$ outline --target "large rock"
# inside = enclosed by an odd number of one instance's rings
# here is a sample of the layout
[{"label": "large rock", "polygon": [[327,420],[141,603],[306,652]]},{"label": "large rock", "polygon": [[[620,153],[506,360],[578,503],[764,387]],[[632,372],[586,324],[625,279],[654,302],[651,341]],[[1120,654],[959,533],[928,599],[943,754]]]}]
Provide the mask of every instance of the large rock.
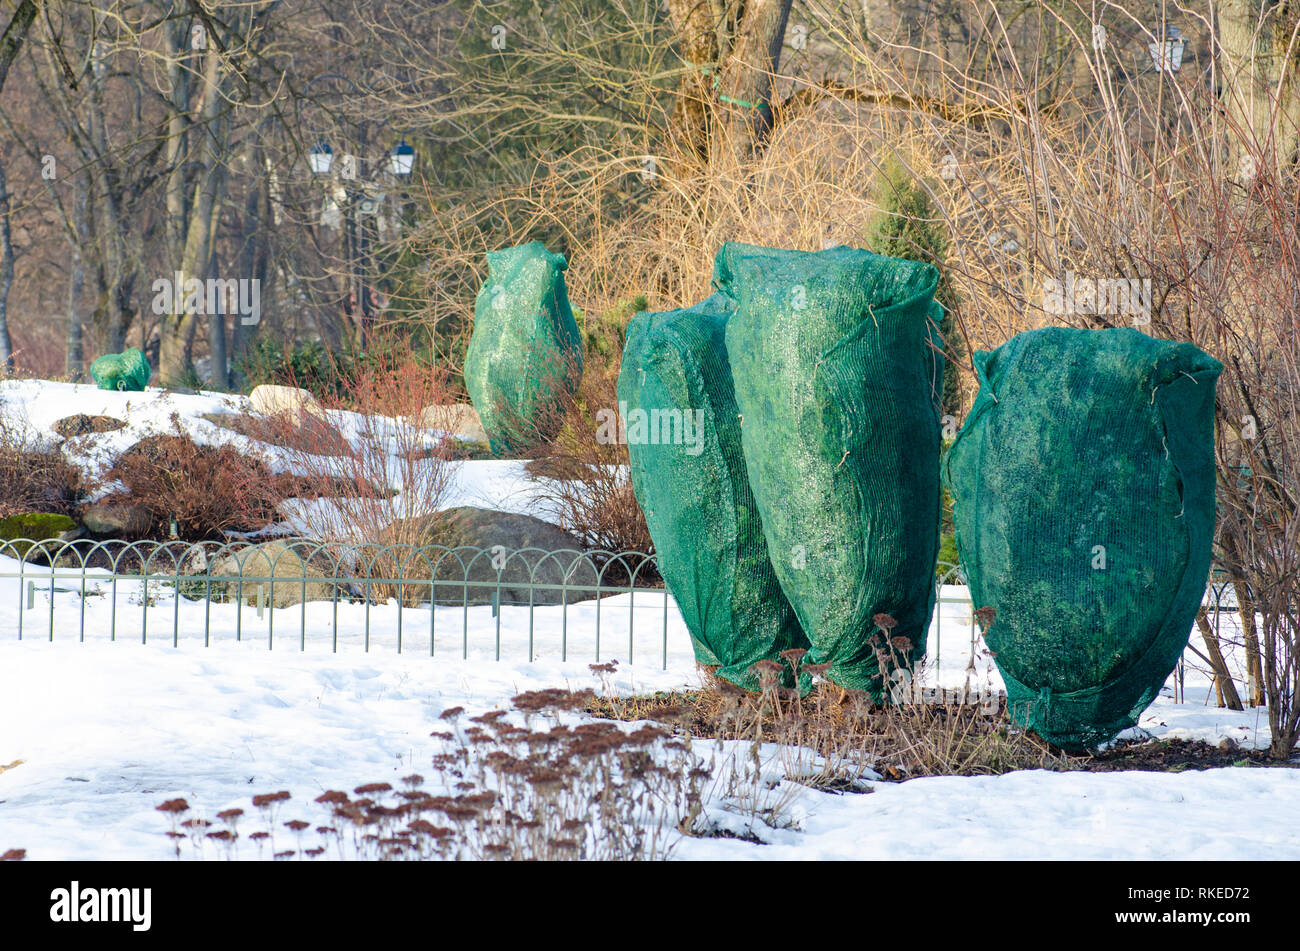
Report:
[{"label": "large rock", "polygon": [[[397,526],[396,537],[419,537],[422,544],[448,547],[454,551],[437,561],[440,553],[428,553],[429,560],[436,561],[437,602],[459,604],[466,597],[464,583],[469,581],[468,604],[492,604],[499,583],[501,604],[530,604],[529,584],[544,586],[532,588],[533,605],[554,605],[592,599],[597,581],[597,570],[581,541],[554,525],[530,516],[465,506],[418,519],[416,526]],[[584,586],[584,590],[567,590],[564,586]],[[416,566],[413,558],[407,572]]]},{"label": "large rock", "polygon": [[[226,579],[212,584],[213,600],[231,600],[242,597],[243,603],[257,605],[259,585],[265,588],[265,603],[276,608],[298,604],[304,601],[333,601],[337,585],[319,579],[347,574],[349,569],[341,566],[336,572],[329,556],[314,543],[271,541],[219,555],[210,560],[210,577]],[[339,599],[346,599],[351,592],[339,589]]]},{"label": "large rock", "polygon": [[480,442],[486,442],[488,438],[478,413],[471,404],[436,404],[427,407],[416,417],[415,424],[422,429],[434,429]]},{"label": "large rock", "polygon": [[318,420],[326,421],[325,412],[313,394],[305,389],[279,385],[263,384],[254,388],[249,396],[251,409],[255,412],[267,416],[285,415],[301,425],[304,417],[313,417]]},{"label": "large rock", "polygon": [[147,535],[154,524],[153,516],[147,508],[141,505],[125,502],[103,501],[87,506],[81,514],[81,521],[88,531],[97,536],[106,537],[135,539]]}]

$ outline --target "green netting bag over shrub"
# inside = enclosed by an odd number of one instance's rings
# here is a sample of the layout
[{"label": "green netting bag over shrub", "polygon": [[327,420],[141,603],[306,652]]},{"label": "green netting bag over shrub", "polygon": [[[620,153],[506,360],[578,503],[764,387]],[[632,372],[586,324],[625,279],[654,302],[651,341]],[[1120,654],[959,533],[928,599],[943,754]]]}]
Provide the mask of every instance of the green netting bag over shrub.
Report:
[{"label": "green netting bag over shrub", "polygon": [[957,543],[976,607],[993,607],[995,615],[984,636],[1006,683],[1012,719],[1061,747],[1080,750],[1108,740],[1134,724],[1159,691],[1183,651],[1204,592],[1210,563],[1215,510],[1213,427],[1215,384],[1223,365],[1191,344],[1153,339],[1133,329],[1092,330],[1049,328],[1020,334],[995,351],[974,355],[981,391],[943,464],[944,477],[953,497]]},{"label": "green netting bag over shrub", "polygon": [[572,313],[563,276],[567,263],[562,255],[548,252],[539,241],[487,253],[489,276],[476,298],[474,327],[464,364],[465,384],[494,450],[516,451],[553,437],[561,424],[564,395],[577,393],[583,362],[580,334]]},{"label": "green netting bag over shrub", "polygon": [[886,659],[908,665],[923,655],[933,605],[940,505],[938,392],[944,366],[937,329],[943,310],[932,300],[939,274],[933,266],[844,247],[815,252],[777,250],[728,243],[716,255],[715,282],[735,302],[736,310],[726,326],[726,341],[742,423],[744,457],[777,577],[812,645],[807,662],[831,664],[826,676],[840,686],[883,694],[877,649],[890,649],[873,620],[882,613],[894,618],[893,645],[903,656]]},{"label": "green netting bag over shrub", "polygon": [[152,375],[152,369],[141,349],[132,347],[122,352],[101,355],[90,365],[90,374],[101,390],[134,391],[143,391]]},{"label": "green netting bag over shrub", "polygon": [[759,679],[749,668],[762,659],[778,661],[781,650],[809,646],[773,571],[742,455],[740,428],[724,336],[732,305],[724,295],[716,294],[694,307],[662,313],[638,313],[629,326],[618,385],[619,409],[626,428],[632,484],[647,521],[663,577],[679,607],[701,664],[718,666],[717,674],[749,690],[759,689]]}]

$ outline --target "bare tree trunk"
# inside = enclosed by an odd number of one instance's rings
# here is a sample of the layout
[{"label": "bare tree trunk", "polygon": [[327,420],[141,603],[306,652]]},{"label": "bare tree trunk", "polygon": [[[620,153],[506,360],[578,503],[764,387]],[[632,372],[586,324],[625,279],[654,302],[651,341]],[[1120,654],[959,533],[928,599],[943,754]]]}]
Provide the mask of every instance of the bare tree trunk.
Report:
[{"label": "bare tree trunk", "polygon": [[1203,606],[1197,613],[1196,621],[1206,647],[1209,660],[1215,675],[1215,683],[1219,698],[1219,705],[1238,711],[1243,709],[1236,687],[1229,673],[1216,635],[1208,621],[1206,610]]},{"label": "bare tree trunk", "polygon": [[[772,115],[770,104],[773,74],[777,71],[792,0],[667,0],[669,14],[679,38],[683,57],[690,69],[681,82],[671,121],[671,138],[688,154],[704,158],[717,148],[728,148],[739,157],[751,153],[770,131]],[[728,134],[720,137],[713,125],[714,109],[723,105]]]},{"label": "bare tree trunk", "polygon": [[10,221],[10,197],[7,190],[4,166],[0,161],[0,372],[7,372],[13,370],[13,353],[7,321],[7,299],[13,282],[14,268],[13,262],[14,254],[11,240]]},{"label": "bare tree trunk", "polygon": [[20,50],[25,37],[37,13],[37,4],[31,0],[22,0],[0,38],[0,90],[2,90],[10,66]]},{"label": "bare tree trunk", "polygon": [[[268,300],[269,252],[265,229],[270,219],[268,175],[270,171],[261,141],[263,121],[251,132],[248,147],[248,168],[263,170],[263,174],[245,197],[238,278],[257,282],[260,300],[265,304]],[[235,323],[232,334],[231,357],[235,360],[244,355],[256,330],[256,324],[246,323],[242,316]]]},{"label": "bare tree trunk", "polygon": [[[1259,637],[1256,621],[1258,607],[1249,585],[1241,575],[1246,569],[1247,559],[1243,557],[1240,545],[1240,536],[1234,531],[1220,531],[1219,546],[1224,562],[1230,568],[1231,582],[1237,603],[1245,651],[1248,693],[1248,704],[1253,707],[1266,706],[1265,684]],[[1239,455],[1233,465],[1241,466],[1241,460]]]},{"label": "bare tree trunk", "polygon": [[[185,215],[185,242],[178,269],[183,283],[195,278],[204,279],[208,274],[224,179],[224,161],[226,150],[226,123],[221,119],[225,106],[225,81],[220,58],[209,52],[204,65],[203,80],[204,86],[200,120],[199,164],[201,172]],[[164,385],[175,385],[185,379],[192,369],[192,348],[198,313],[186,294],[186,306],[183,313],[164,316],[162,323],[159,363],[159,376]],[[220,357],[224,361],[224,319],[220,319],[222,340]]]},{"label": "bare tree trunk", "polygon": [[1264,679],[1260,647],[1256,622],[1256,606],[1247,585],[1240,581],[1234,581],[1233,585],[1237,600],[1245,648],[1249,695],[1248,704],[1253,707],[1266,706]]},{"label": "bare tree trunk", "polygon": [[671,137],[684,152],[697,158],[707,158],[710,133],[709,119],[712,113],[713,86],[720,55],[718,35],[723,23],[721,3],[714,4],[706,0],[667,0],[667,7],[681,46],[683,59],[691,68],[681,81],[671,120]]},{"label": "bare tree trunk", "polygon": [[792,0],[747,0],[734,48],[723,69],[721,80],[722,101],[731,107],[729,146],[739,155],[749,154],[770,130],[771,119],[770,102],[773,76],[779,67],[781,51]]},{"label": "bare tree trunk", "polygon": [[68,295],[65,371],[71,380],[80,381],[85,373],[83,336],[84,332],[84,318],[81,308],[81,299],[84,288],[85,269],[82,248],[88,246],[90,240],[88,211],[89,195],[89,183],[87,173],[81,169],[74,177],[74,207],[73,212],[75,239],[70,242],[72,257]]},{"label": "bare tree trunk", "polygon": [[1300,79],[1296,76],[1300,61],[1300,44],[1295,43],[1295,16],[1289,12],[1289,4],[1271,0],[1223,0],[1219,5],[1218,34],[1223,53],[1220,64],[1225,112],[1229,123],[1239,130],[1230,134],[1229,174],[1248,179],[1270,167],[1274,171],[1291,166],[1296,160],[1300,134]]},{"label": "bare tree trunk", "polygon": [[[224,390],[229,388],[229,373],[227,343],[227,302],[223,299],[220,306],[210,309],[208,315],[208,331],[210,366],[209,375],[209,387]],[[208,278],[219,277],[217,246],[217,233],[220,217],[220,206],[224,196],[225,181],[224,162],[218,161],[216,165],[218,172],[216,200],[209,216],[209,231],[207,237],[209,256],[204,272]]]},{"label": "bare tree trunk", "polygon": [[[82,191],[85,228],[79,232],[71,214],[63,215],[70,243],[80,252],[84,278],[85,254],[91,257],[96,295],[91,322],[103,351],[119,351],[125,346],[126,334],[134,313],[131,304],[138,272],[139,252],[131,253],[130,240],[139,240],[139,234],[123,209],[125,187],[116,158],[116,149],[110,149],[103,100],[102,78],[107,67],[100,47],[91,40],[79,57],[88,57],[89,93],[77,103],[71,99],[62,61],[53,52],[68,39],[51,26],[45,32],[40,48],[41,59],[32,76],[45,101],[54,107],[54,115],[74,147],[82,169],[77,187]],[[61,209],[59,196],[51,190],[49,194],[51,205]]]},{"label": "bare tree trunk", "polygon": [[[89,134],[92,142],[97,190],[101,198],[99,205],[107,224],[102,230],[105,240],[104,260],[106,272],[106,319],[103,336],[104,351],[119,352],[124,349],[132,314],[130,303],[135,284],[137,264],[133,263],[127,240],[134,232],[122,208],[122,191],[115,169],[106,159],[111,155],[101,82],[97,78],[92,81],[89,99]],[[96,60],[91,74],[97,77],[104,68],[99,60],[101,54],[92,46]]]},{"label": "bare tree trunk", "polygon": [[[186,172],[190,118],[190,72],[186,65],[189,32],[187,20],[178,18],[166,25],[166,40],[169,59],[167,67],[169,116],[167,125],[165,202],[166,208],[165,240],[168,260],[174,267],[168,279],[184,281],[196,275],[183,267],[190,219],[186,182]],[[160,314],[159,380],[165,385],[172,385],[183,377],[191,364],[190,332],[193,316],[183,312]],[[184,297],[184,285],[174,291],[177,297]]]}]

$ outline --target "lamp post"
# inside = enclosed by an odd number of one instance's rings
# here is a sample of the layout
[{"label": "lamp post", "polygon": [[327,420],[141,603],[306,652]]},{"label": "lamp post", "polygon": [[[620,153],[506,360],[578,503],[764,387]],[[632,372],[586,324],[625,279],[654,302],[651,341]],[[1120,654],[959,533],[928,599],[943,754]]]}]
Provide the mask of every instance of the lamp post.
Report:
[{"label": "lamp post", "polygon": [[[361,157],[345,154],[336,167],[333,151],[325,136],[321,133],[308,153],[308,162],[313,177],[324,178],[334,171],[344,194],[342,240],[350,264],[352,291],[359,314],[359,343],[363,350],[367,345],[374,316],[374,303],[369,282],[370,251],[373,244],[370,224],[385,196],[376,186],[378,180],[366,178],[361,167]],[[373,167],[397,179],[405,179],[413,171],[415,151],[403,137],[384,161],[375,163]],[[358,151],[364,153],[367,143],[367,127],[372,124],[387,125],[383,120],[362,119],[359,124]],[[325,74],[310,81],[304,89],[304,94],[314,83],[326,79],[341,79],[357,93],[364,92],[346,77],[334,74]]]},{"label": "lamp post", "polygon": [[413,149],[403,137],[390,156],[390,171],[393,175],[403,177],[408,176],[412,171],[415,153]]},{"label": "lamp post", "polygon": [[318,139],[309,154],[309,161],[312,173],[319,175],[328,174],[332,165],[333,157],[332,150],[323,137]]},{"label": "lamp post", "polygon": [[[344,204],[345,225],[343,233],[345,248],[349,248],[353,275],[352,279],[359,315],[359,342],[362,349],[367,346],[374,315],[373,289],[369,285],[370,255],[374,240],[371,233],[373,220],[385,195],[373,187],[373,181],[366,180],[358,167],[360,160],[351,159],[352,166],[339,174],[346,197]],[[387,157],[386,170],[391,176],[403,178],[410,175],[414,161],[414,149],[403,140]],[[332,151],[328,143],[321,139],[308,155],[314,176],[327,176],[333,166]],[[365,138],[363,134],[361,144],[364,149]]]}]

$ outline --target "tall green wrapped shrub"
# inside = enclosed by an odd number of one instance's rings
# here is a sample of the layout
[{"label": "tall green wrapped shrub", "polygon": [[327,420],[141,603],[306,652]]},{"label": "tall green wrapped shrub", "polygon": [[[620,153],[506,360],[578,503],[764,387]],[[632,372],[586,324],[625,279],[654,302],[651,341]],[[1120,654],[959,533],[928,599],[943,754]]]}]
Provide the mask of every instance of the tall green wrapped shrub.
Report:
[{"label": "tall green wrapped shrub", "polygon": [[942,467],[952,495],[957,543],[975,606],[995,610],[984,636],[1006,683],[1012,721],[1067,749],[1086,749],[1132,726],[1158,693],[1185,648],[1209,573],[1215,513],[1213,422],[1216,381],[1223,365],[1191,344],[1154,339],[1132,329],[1095,330],[1050,328],[1019,334],[995,351],[975,353],[980,392]]},{"label": "tall green wrapped shrub", "polygon": [[740,414],[744,458],[775,572],[812,646],[807,662],[830,664],[827,677],[845,688],[869,690],[879,699],[890,667],[910,665],[923,655],[933,607],[940,506],[938,467],[940,432],[938,405],[944,363],[937,329],[943,310],[933,301],[939,273],[932,265],[885,257],[845,246],[811,253],[728,243],[718,252],[714,281],[736,304],[726,327],[726,341]]},{"label": "tall green wrapped shrub", "polygon": [[495,451],[517,451],[553,437],[562,424],[565,395],[576,394],[581,379],[583,364],[582,340],[568,300],[563,273],[568,266],[563,255],[548,252],[539,241],[487,253],[489,277],[476,298],[474,328],[464,364],[465,384]]},{"label": "tall green wrapped shrub", "polygon": [[752,691],[760,686],[751,666],[762,659],[778,661],[781,650],[809,646],[773,570],[743,458],[740,424],[725,341],[726,323],[733,309],[725,295],[716,294],[693,307],[661,313],[639,313],[630,321],[618,384],[619,416],[625,428],[634,492],[647,520],[662,575],[683,616],[700,663],[719,666],[716,674]]}]

